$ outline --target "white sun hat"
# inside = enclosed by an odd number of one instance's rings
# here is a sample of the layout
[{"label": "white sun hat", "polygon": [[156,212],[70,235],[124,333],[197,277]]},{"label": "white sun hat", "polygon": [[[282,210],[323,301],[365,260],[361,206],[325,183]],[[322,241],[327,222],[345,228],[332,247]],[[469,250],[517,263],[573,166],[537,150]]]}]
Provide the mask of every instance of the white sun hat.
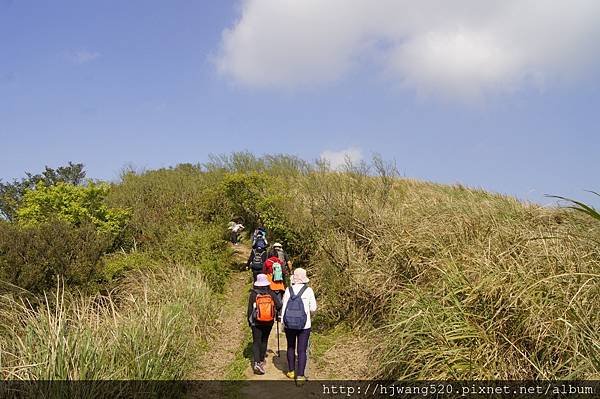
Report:
[{"label": "white sun hat", "polygon": [[266,275],[261,273],[262,274],[258,274],[256,280],[254,284],[255,287],[260,287],[269,286],[270,284]]},{"label": "white sun hat", "polygon": [[307,276],[306,270],[302,268],[296,268],[294,271],[292,278],[292,282],[295,284],[309,283],[309,280]]}]

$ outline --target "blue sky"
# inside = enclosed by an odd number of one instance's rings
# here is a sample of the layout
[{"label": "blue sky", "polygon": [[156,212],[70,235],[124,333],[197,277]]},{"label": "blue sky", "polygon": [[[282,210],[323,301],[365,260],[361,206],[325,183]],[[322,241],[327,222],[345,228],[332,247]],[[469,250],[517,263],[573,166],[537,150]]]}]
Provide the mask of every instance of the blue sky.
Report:
[{"label": "blue sky", "polygon": [[0,0],[0,178],[7,180],[71,161],[84,163],[91,178],[116,179],[122,167],[153,168],[207,160],[208,155],[247,150],[257,153],[287,152],[312,161],[324,154],[334,162],[346,152],[357,160],[378,153],[395,163],[403,175],[420,179],[479,187],[548,205],[544,192],[595,201],[584,189],[598,190],[600,127],[600,47],[591,44],[598,30],[599,7],[587,0],[559,1],[540,11],[540,1],[522,0],[517,20],[510,1],[492,1],[483,9],[476,0],[460,0],[462,12],[437,6],[433,0],[424,1],[411,13],[405,13],[407,2],[384,0],[376,10],[363,0],[249,1],[66,1]]}]

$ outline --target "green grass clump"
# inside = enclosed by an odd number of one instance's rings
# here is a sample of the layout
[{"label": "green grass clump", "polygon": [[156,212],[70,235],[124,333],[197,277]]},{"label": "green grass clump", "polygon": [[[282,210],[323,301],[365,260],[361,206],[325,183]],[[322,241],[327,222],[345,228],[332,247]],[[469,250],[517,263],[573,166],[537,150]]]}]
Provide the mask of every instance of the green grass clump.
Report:
[{"label": "green grass clump", "polygon": [[242,380],[246,379],[245,373],[252,358],[252,331],[248,328],[245,333],[242,341],[234,359],[228,366],[226,373],[223,379],[226,380]]},{"label": "green grass clump", "polygon": [[121,252],[117,252],[103,256],[103,278],[108,281],[126,276],[128,272],[138,269],[153,269],[155,270],[163,266],[161,262],[151,256],[153,255],[148,252],[134,251],[129,253]]}]

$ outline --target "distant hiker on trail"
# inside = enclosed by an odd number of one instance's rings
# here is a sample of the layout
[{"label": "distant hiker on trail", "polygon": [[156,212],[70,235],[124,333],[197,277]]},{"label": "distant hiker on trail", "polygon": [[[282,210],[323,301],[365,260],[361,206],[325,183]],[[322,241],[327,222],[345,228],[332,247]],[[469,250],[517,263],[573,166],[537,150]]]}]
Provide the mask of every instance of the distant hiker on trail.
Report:
[{"label": "distant hiker on trail", "polygon": [[268,254],[268,257],[277,257],[280,259],[280,263],[287,269],[287,274],[291,274],[292,268],[292,264],[287,254],[283,249],[282,243],[275,242],[272,247]]},{"label": "distant hiker on trail", "polygon": [[230,235],[231,242],[235,245],[239,244],[238,243],[238,236],[240,232],[244,229],[244,226],[240,223],[234,222],[230,222],[228,229],[230,229],[231,230]]},{"label": "distant hiker on trail", "polygon": [[251,269],[253,274],[253,281],[257,281],[256,280],[257,275],[263,272],[264,263],[267,259],[267,252],[266,247],[259,245],[257,247],[252,249],[246,265],[246,270]]},{"label": "distant hiker on trail", "polygon": [[264,264],[263,272],[267,277],[270,283],[271,290],[275,292],[281,300],[283,298],[283,294],[286,288],[285,279],[288,275],[287,267],[285,267],[280,259],[276,256],[268,257]]},{"label": "distant hiker on trail", "polygon": [[267,248],[268,244],[267,237],[266,239],[267,233],[263,226],[259,226],[254,232],[252,236],[252,248],[257,248],[255,247],[261,246],[265,248]]},{"label": "distant hiker on trail", "polygon": [[[302,385],[306,380],[304,375],[307,362],[307,352],[311,328],[311,313],[316,311],[317,305],[313,290],[307,284],[309,281],[305,269],[301,268],[296,268],[292,277],[292,285],[286,289],[283,299],[283,306],[282,317],[284,325],[287,343],[287,351],[288,371],[286,374],[287,378],[296,379],[296,385]],[[298,362],[296,367],[296,350]]]},{"label": "distant hiker on trail", "polygon": [[268,339],[274,323],[277,312],[281,310],[282,306],[282,301],[273,292],[269,287],[269,282],[265,274],[258,274],[252,290],[251,289],[248,304],[247,317],[249,325],[252,331],[253,341],[253,369],[256,374],[265,374],[266,356]]}]

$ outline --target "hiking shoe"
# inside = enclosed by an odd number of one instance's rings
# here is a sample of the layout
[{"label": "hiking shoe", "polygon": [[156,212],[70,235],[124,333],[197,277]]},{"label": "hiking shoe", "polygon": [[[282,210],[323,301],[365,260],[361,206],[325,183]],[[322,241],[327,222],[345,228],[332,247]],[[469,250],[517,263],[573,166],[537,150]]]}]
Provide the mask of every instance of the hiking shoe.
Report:
[{"label": "hiking shoe", "polygon": [[306,377],[304,376],[297,376],[296,379],[296,385],[298,386],[302,386],[306,381]]},{"label": "hiking shoe", "polygon": [[265,374],[265,371],[260,362],[255,362],[254,365],[253,369],[255,374]]},{"label": "hiking shoe", "polygon": [[286,373],[287,378],[292,379],[296,378],[295,377],[295,372],[296,371],[292,370]]}]

